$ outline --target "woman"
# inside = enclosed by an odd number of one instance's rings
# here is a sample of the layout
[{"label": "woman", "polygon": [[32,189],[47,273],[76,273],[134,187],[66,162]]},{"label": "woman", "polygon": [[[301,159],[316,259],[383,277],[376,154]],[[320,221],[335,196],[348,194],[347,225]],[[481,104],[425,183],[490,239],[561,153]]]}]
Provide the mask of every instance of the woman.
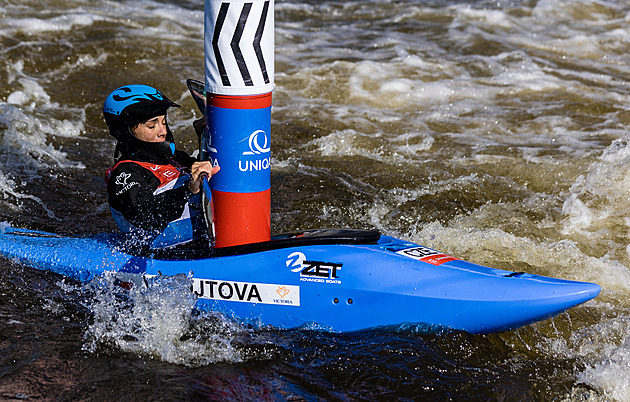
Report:
[{"label": "woman", "polygon": [[113,217],[122,232],[132,235],[135,242],[157,248],[184,243],[207,233],[200,206],[200,188],[203,179],[217,173],[219,169],[207,161],[197,161],[184,152],[176,149],[173,136],[168,126],[166,115],[169,107],[179,107],[158,90],[147,85],[127,85],[114,90],[106,99],[104,105],[104,117],[111,133],[117,140],[114,159],[115,163],[106,173],[108,199]]}]

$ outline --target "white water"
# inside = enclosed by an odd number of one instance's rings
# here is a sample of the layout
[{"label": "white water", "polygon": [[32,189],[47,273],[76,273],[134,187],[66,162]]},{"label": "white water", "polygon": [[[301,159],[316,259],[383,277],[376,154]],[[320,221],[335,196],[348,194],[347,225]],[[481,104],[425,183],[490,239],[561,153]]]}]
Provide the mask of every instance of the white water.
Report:
[{"label": "white water", "polygon": [[[586,391],[591,399],[630,401],[630,304],[627,300],[630,292],[630,138],[627,133],[630,86],[630,7],[621,1],[580,1],[434,2],[365,0],[330,2],[276,2],[276,88],[274,92],[274,175],[295,177],[295,182],[281,182],[283,193],[274,196],[295,210],[273,212],[279,229],[359,224],[412,240],[480,264],[596,283],[604,288],[600,297],[574,313],[591,316],[555,332],[547,322],[533,327],[521,343],[513,332],[500,336],[519,353],[522,346],[549,357],[580,358],[574,369],[574,389],[566,398],[580,399]],[[109,163],[111,144],[101,117],[102,102],[108,91],[130,80],[156,85],[184,106],[171,115],[174,131],[186,130],[196,112],[183,84],[184,78],[203,78],[203,15],[201,3],[78,1],[0,2],[3,67],[0,77],[0,195],[12,221],[29,225],[29,202],[34,202],[52,218],[59,214],[28,189],[33,178],[46,177],[52,189],[63,181],[62,175],[80,171],[98,178]],[[107,304],[113,290],[108,284],[93,305],[97,321],[87,330],[86,351],[104,351],[107,347],[187,365],[240,361],[239,352],[230,345],[239,328],[210,330],[204,339],[181,339],[199,324],[183,294],[133,294],[138,306],[128,312]],[[160,320],[146,309],[156,305],[169,310],[169,320]],[[88,156],[78,154],[84,143],[96,150]]]},{"label": "white water", "polygon": [[87,330],[84,350],[93,354],[99,350],[110,351],[118,351],[156,358],[171,363],[195,366],[204,365],[225,361],[234,363],[242,360],[240,353],[231,343],[237,334],[246,331],[236,324],[217,314],[193,315],[196,296],[190,291],[192,280],[183,276],[167,277],[154,277],[146,280],[146,285],[136,285],[128,292],[116,285],[116,279],[110,274],[101,278],[97,278],[91,286],[95,294],[90,304],[90,309],[94,314],[94,320]]}]

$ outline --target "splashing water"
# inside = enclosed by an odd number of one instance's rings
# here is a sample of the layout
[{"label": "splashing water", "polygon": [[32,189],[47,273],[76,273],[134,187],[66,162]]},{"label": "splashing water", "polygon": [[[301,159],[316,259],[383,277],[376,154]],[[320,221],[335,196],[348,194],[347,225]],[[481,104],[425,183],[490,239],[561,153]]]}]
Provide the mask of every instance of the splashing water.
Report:
[{"label": "splashing water", "polygon": [[167,362],[192,366],[205,365],[222,361],[235,362],[242,361],[238,350],[231,345],[234,334],[244,330],[220,315],[208,314],[204,315],[196,314],[195,310],[196,296],[190,291],[192,283],[191,278],[182,275],[172,276],[159,276],[146,279],[144,285],[135,285],[128,291],[118,286],[119,280],[109,272],[102,277],[96,278],[91,285],[94,291],[94,297],[90,307],[94,317],[85,334],[84,351],[91,353],[114,350],[159,359]]}]

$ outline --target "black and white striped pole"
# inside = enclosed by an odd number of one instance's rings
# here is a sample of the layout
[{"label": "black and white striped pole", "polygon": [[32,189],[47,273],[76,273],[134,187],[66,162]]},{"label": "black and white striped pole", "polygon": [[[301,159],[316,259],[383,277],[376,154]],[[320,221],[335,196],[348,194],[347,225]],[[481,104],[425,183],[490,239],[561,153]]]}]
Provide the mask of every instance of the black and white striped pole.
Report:
[{"label": "black and white striped pole", "polygon": [[223,1],[205,0],[205,87],[207,95],[207,124],[206,153],[214,164],[222,168],[211,180],[216,248],[265,241],[270,239],[271,182],[270,157],[271,129],[271,104],[274,81],[274,31],[273,0]]}]

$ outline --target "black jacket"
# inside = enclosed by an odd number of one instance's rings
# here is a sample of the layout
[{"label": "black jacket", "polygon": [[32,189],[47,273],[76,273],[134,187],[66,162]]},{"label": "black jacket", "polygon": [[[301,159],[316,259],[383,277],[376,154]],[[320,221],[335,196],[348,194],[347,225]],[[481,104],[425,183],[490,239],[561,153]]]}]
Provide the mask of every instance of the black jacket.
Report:
[{"label": "black jacket", "polygon": [[151,143],[132,138],[118,143],[116,147],[115,158],[116,165],[109,169],[106,174],[108,200],[111,207],[123,215],[126,220],[136,227],[156,233],[161,232],[169,223],[182,215],[186,204],[192,196],[186,185],[166,191],[159,194],[154,194],[161,182],[151,170],[131,161],[148,163],[158,165],[167,165],[190,168],[196,160],[184,152],[176,150],[172,142]]}]

